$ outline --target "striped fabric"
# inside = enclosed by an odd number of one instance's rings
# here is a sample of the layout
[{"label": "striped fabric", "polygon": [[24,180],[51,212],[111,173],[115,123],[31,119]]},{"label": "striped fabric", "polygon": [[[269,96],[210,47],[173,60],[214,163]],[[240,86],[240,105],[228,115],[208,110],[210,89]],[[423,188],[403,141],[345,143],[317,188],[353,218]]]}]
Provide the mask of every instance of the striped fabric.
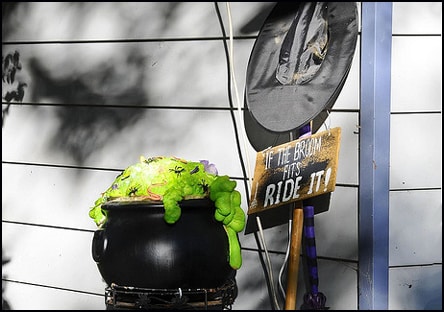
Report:
[{"label": "striped fabric", "polygon": [[329,309],[325,306],[326,300],[325,295],[318,291],[318,286],[319,282],[318,275],[317,256],[315,239],[314,218],[314,206],[303,206],[304,215],[303,236],[305,248],[306,257],[305,257],[308,270],[309,278],[310,291],[304,294],[304,301],[301,307],[304,310],[322,310]]}]

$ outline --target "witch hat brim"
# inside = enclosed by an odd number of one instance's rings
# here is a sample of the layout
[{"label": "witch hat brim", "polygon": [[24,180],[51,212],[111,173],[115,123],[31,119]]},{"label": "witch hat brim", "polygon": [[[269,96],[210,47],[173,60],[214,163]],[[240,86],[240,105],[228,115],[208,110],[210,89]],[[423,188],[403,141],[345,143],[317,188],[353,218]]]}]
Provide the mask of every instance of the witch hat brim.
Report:
[{"label": "witch hat brim", "polygon": [[[251,115],[246,105],[246,101],[244,101],[244,113],[243,117],[246,130],[247,137],[250,143],[254,149],[258,152],[266,149],[270,147],[280,145],[289,142],[293,139],[297,139],[299,135],[299,127],[296,128],[287,132],[277,132],[271,131],[261,126]],[[317,132],[324,123],[329,114],[329,108],[322,111],[316,116],[311,125],[311,132],[313,133]]]}]

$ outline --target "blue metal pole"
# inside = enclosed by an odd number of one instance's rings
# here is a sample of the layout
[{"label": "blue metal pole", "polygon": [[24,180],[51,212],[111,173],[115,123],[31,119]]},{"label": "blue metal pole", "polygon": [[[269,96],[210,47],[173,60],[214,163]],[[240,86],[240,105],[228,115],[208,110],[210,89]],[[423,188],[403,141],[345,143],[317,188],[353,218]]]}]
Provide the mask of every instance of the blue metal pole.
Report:
[{"label": "blue metal pole", "polygon": [[361,68],[360,87],[361,91],[360,124],[359,181],[359,237],[358,310],[388,310],[389,236],[389,178],[390,156],[390,105],[391,71],[392,15],[392,2],[362,2],[361,13],[362,24],[361,31]]}]

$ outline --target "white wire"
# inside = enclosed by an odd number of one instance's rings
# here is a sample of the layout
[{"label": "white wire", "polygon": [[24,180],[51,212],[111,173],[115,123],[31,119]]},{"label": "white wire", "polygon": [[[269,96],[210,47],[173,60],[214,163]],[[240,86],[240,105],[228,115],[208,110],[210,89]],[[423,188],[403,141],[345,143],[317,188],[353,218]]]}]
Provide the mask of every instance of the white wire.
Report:
[{"label": "white wire", "polygon": [[328,125],[326,124],[325,119],[323,123],[327,131],[330,133],[331,125],[331,120],[330,113],[327,109],[326,113],[327,112]]},{"label": "white wire", "polygon": [[246,144],[247,139],[242,112],[240,101],[239,92],[237,87],[237,83],[235,75],[234,64],[234,60],[233,37],[233,33],[231,13],[230,3],[226,2],[228,19],[229,29],[229,56],[230,70],[230,74],[232,78],[232,84],[235,90],[235,94],[240,126],[239,127],[242,131],[243,142],[245,155],[247,161],[247,165],[249,184],[249,189],[251,192],[252,182],[252,177],[251,170],[250,159],[248,151]]},{"label": "white wire", "polygon": [[[249,184],[248,186],[251,194],[252,182],[252,175],[251,170],[250,159],[247,148],[246,141],[247,143],[247,138],[245,130],[240,98],[235,75],[234,64],[233,34],[232,22],[231,13],[230,3],[226,2],[227,11],[229,28],[229,52],[230,74],[232,78],[232,84],[235,90],[235,94],[238,114],[239,116],[240,129],[242,130],[242,134],[245,156],[247,160],[247,164]],[[260,233],[261,242],[263,246],[265,252],[267,263],[267,273],[271,288],[272,295],[274,302],[276,308],[280,309],[276,294],[270,259],[266,245],[260,219],[257,215],[256,219]]]},{"label": "white wire", "polygon": [[288,240],[286,252],[284,260],[280,270],[279,275],[278,281],[281,293],[285,301],[286,299],[286,292],[284,287],[282,284],[282,277],[285,269],[287,265],[290,252],[290,240],[292,228],[292,221],[290,218],[288,225]]},{"label": "white wire", "polygon": [[274,282],[274,278],[273,276],[271,263],[270,259],[266,245],[262,227],[261,222],[259,217],[257,215],[256,219],[260,235],[261,241],[261,243],[266,255],[267,264],[268,278],[270,282],[271,289],[272,295],[274,302],[276,308],[280,309],[280,307],[277,299],[275,287]]}]

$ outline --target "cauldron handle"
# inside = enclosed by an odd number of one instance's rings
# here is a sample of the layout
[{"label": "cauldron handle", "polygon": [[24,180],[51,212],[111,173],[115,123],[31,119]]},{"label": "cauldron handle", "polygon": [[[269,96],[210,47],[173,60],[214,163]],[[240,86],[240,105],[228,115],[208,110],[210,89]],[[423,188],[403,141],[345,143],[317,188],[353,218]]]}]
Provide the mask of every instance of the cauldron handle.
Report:
[{"label": "cauldron handle", "polygon": [[108,240],[107,238],[104,230],[95,230],[94,235],[92,243],[92,256],[95,262],[99,263],[106,251]]}]

